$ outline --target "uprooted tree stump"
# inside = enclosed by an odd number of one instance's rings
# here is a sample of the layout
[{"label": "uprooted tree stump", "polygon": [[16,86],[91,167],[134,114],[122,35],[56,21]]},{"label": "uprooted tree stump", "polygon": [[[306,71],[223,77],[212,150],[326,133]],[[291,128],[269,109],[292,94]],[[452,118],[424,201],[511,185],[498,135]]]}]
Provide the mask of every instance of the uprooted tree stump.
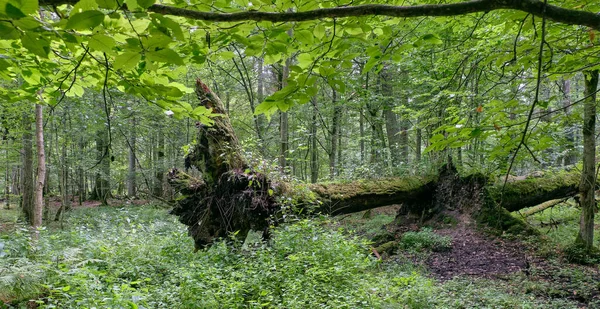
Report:
[{"label": "uprooted tree stump", "polygon": [[[321,203],[311,203],[312,211],[332,215],[344,214],[362,211],[392,204],[402,204],[396,219],[397,224],[423,223],[447,215],[467,217],[497,229],[515,232],[530,230],[524,222],[511,216],[509,212],[537,205],[550,200],[577,195],[580,175],[574,172],[524,180],[497,186],[486,183],[488,178],[480,174],[461,177],[450,161],[440,171],[439,175],[357,181],[348,183],[324,183],[306,186]],[[220,99],[199,79],[196,84],[196,93],[201,105],[212,110],[215,115],[212,126],[197,123],[198,133],[196,140],[185,160],[186,169],[194,167],[201,171],[202,179],[195,178],[175,168],[168,173],[168,181],[180,195],[172,212],[180,221],[188,226],[190,236],[194,239],[196,249],[204,247],[218,238],[226,237],[231,233],[237,233],[238,237],[244,238],[250,230],[263,231],[263,236],[267,238],[269,229],[281,208],[275,196],[283,193],[285,185],[275,186],[266,176],[251,169],[244,158],[241,147]]]}]

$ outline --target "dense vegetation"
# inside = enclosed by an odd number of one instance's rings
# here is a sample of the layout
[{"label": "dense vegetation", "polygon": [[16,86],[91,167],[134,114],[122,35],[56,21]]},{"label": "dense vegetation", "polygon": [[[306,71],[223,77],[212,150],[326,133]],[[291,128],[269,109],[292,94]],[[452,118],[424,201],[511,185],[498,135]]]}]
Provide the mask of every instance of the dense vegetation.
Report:
[{"label": "dense vegetation", "polygon": [[[557,209],[552,218],[566,220],[554,228],[543,243],[549,263],[556,267],[532,268],[531,278],[521,274],[507,275],[500,280],[459,278],[437,283],[422,264],[434,248],[448,246],[448,238],[438,236],[429,229],[405,235],[399,257],[383,262],[370,255],[369,246],[363,237],[379,233],[382,225],[394,219],[385,212],[364,220],[363,213],[339,219],[298,220],[277,228],[269,244],[262,243],[255,235],[242,244],[224,240],[204,251],[192,253],[193,247],[183,227],[162,209],[150,205],[141,207],[126,206],[75,209],[61,227],[54,223],[42,232],[38,241],[32,244],[27,226],[15,222],[18,215],[16,211],[2,211],[3,230],[0,239],[2,250],[0,281],[0,299],[10,303],[36,302],[46,308],[256,308],[275,307],[298,308],[315,307],[338,308],[578,308],[583,303],[589,303],[590,307],[600,305],[597,292],[597,278],[580,266],[564,268],[554,251],[569,242],[577,228],[577,215],[573,208],[566,206]],[[546,222],[549,218],[547,214],[532,218],[532,223]],[[537,272],[548,272],[548,277],[539,278]],[[14,226],[5,230],[7,224]]]}]

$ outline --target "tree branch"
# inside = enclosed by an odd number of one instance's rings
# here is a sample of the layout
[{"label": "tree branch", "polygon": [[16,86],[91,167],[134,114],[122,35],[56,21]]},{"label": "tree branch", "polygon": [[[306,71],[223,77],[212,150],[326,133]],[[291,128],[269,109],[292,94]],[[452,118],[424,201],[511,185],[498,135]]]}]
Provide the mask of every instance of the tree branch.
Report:
[{"label": "tree branch", "polygon": [[[537,0],[476,0],[457,3],[447,4],[404,6],[398,6],[378,4],[328,8],[296,12],[263,12],[254,10],[229,13],[208,12],[157,4],[152,5],[146,10],[166,15],[170,15],[205,21],[218,22],[258,21],[281,22],[297,22],[315,20],[326,18],[336,18],[365,16],[412,17],[435,16],[453,16],[507,9],[521,11],[541,17],[544,13],[544,2]],[[547,5],[545,12],[545,18],[563,24],[586,26],[600,31],[600,16],[592,12],[564,8],[553,5]],[[47,5],[76,4],[78,0],[40,0],[39,5]]]}]

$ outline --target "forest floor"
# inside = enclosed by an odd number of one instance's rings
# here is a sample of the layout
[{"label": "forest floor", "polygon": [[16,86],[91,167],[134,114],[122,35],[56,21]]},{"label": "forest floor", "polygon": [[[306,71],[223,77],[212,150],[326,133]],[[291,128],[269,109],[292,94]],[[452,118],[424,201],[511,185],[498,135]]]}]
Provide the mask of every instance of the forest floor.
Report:
[{"label": "forest floor", "polygon": [[137,203],[121,204],[114,200],[108,208],[93,204],[75,205],[62,222],[53,222],[42,231],[40,240],[32,245],[28,231],[18,219],[19,211],[0,209],[0,308],[40,307],[77,308],[85,307],[172,308],[215,308],[219,307],[272,308],[340,307],[375,308],[600,308],[600,273],[598,261],[590,261],[590,266],[569,263],[567,249],[577,231],[579,209],[569,204],[564,204],[527,218],[531,225],[538,228],[540,235],[522,238],[506,235],[492,235],[463,220],[422,228],[410,226],[398,240],[400,245],[396,252],[379,260],[370,253],[368,240],[381,233],[394,219],[398,206],[390,206],[344,216],[293,221],[276,228],[269,244],[248,238],[243,246],[219,243],[194,255],[192,242],[182,225],[162,207]]},{"label": "forest floor", "polygon": [[[533,226],[538,228],[541,235],[519,238],[509,235],[493,235],[475,226],[468,216],[462,217],[457,214],[458,220],[449,224],[437,223],[432,232],[448,239],[452,244],[443,250],[397,250],[394,255],[387,257],[388,263],[405,263],[409,261],[442,284],[446,282],[464,282],[477,285],[479,281],[491,285],[497,285],[509,293],[524,293],[533,298],[543,298],[549,300],[565,300],[572,303],[578,308],[600,308],[600,260],[591,260],[587,266],[568,262],[568,248],[576,234],[580,210],[567,202],[525,219]],[[386,225],[392,222],[399,205],[377,208],[367,217],[364,211],[341,218],[340,224],[368,238],[372,238],[379,233],[373,223]],[[600,236],[600,224],[596,224],[596,242]],[[519,213],[514,213],[514,217],[521,217]]]}]

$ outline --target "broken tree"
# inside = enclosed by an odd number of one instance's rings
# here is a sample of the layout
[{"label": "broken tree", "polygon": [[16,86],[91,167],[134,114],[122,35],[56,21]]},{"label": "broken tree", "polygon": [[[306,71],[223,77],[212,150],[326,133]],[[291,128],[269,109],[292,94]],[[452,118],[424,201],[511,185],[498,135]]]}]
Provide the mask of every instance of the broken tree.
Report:
[{"label": "broken tree", "polygon": [[[490,185],[483,175],[460,176],[450,161],[440,171],[439,175],[424,177],[413,177],[358,181],[341,184],[334,183],[306,185],[320,203],[300,197],[298,207],[309,207],[311,211],[333,215],[357,212],[392,204],[403,204],[396,219],[399,224],[419,222],[435,219],[443,214],[466,215],[481,223],[503,230],[522,231],[528,229],[523,222],[511,216],[509,212],[537,205],[550,200],[577,195],[580,175],[574,172],[529,179],[498,186]],[[195,167],[201,174],[201,178],[196,178],[183,171],[173,169],[168,174],[168,181],[180,195],[172,212],[183,223],[189,227],[189,233],[195,242],[196,249],[201,248],[221,237],[226,237],[231,233],[237,233],[237,237],[245,237],[249,230],[263,231],[265,238],[281,207],[276,196],[291,194],[285,184],[274,184],[264,175],[252,169],[243,156],[241,147],[220,99],[199,79],[196,84],[196,93],[201,105],[212,110],[215,115],[214,123],[210,126],[197,122],[198,135],[185,160],[186,169]]]}]

